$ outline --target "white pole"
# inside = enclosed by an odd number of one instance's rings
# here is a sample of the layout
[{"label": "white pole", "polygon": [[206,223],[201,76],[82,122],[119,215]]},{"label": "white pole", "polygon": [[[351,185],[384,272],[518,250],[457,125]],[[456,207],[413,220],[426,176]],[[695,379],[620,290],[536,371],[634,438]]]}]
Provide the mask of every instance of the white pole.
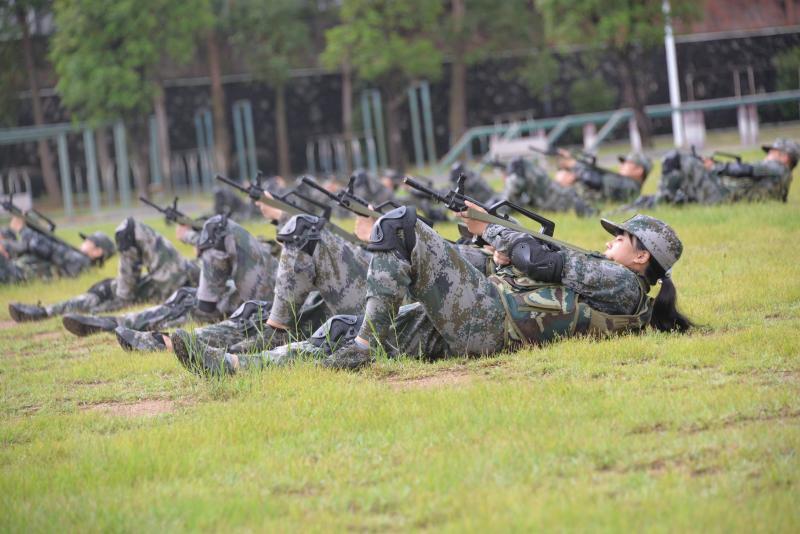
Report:
[{"label": "white pole", "polygon": [[672,110],[672,122],[674,141],[675,146],[679,148],[684,145],[684,137],[683,124],[681,114],[678,110],[681,104],[675,44],[670,17],[671,10],[669,0],[663,0],[662,8],[665,18],[665,44],[669,85],[670,103]]}]

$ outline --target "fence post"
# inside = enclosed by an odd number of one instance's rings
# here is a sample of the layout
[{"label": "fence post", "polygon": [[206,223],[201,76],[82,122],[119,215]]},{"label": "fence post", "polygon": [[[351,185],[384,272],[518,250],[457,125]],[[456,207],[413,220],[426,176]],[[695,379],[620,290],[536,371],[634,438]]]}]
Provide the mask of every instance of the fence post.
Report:
[{"label": "fence post", "polygon": [[416,165],[421,169],[424,165],[424,156],[420,121],[419,116],[417,97],[417,91],[415,86],[412,86],[407,89],[411,119],[412,134]]},{"label": "fence post", "polygon": [[87,185],[89,196],[91,212],[95,214],[99,212],[100,208],[100,197],[99,184],[94,132],[87,128],[83,133],[85,154],[86,156],[87,180]]},{"label": "fence post", "polygon": [[72,185],[71,185],[69,156],[68,151],[66,134],[62,133],[58,135],[57,141],[62,194],[65,215],[70,218],[73,214]]},{"label": "fence post", "polygon": [[117,166],[117,175],[119,187],[118,186],[121,204],[125,207],[130,206],[130,172],[128,158],[126,135],[124,123],[121,121],[117,121],[114,126],[114,136],[115,154]]}]

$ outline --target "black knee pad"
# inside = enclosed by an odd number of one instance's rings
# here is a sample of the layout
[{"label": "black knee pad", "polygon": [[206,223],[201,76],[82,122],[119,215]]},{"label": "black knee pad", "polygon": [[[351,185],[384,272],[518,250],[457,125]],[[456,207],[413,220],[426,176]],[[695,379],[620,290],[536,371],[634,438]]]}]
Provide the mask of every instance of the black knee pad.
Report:
[{"label": "black knee pad", "polygon": [[209,249],[213,249],[225,251],[224,240],[227,234],[227,222],[228,220],[226,215],[215,215],[206,220],[199,237],[197,246],[198,254]]},{"label": "black knee pad", "polygon": [[115,235],[115,240],[117,248],[120,252],[124,252],[136,246],[135,227],[135,222],[133,218],[129,216],[117,229]]},{"label": "black knee pad", "polygon": [[679,152],[675,150],[672,150],[665,155],[662,161],[662,174],[666,174],[675,170],[681,170],[681,156]]},{"label": "black knee pad", "polygon": [[108,278],[94,284],[88,289],[88,293],[91,293],[99,297],[101,301],[106,301],[110,300],[115,296],[115,292],[113,286],[113,279]]},{"label": "black knee pad", "polygon": [[410,262],[410,255],[416,243],[415,226],[417,217],[415,210],[409,209],[405,206],[401,206],[380,217],[373,226],[367,250],[372,251],[393,251],[402,259]]},{"label": "black knee pad", "polygon": [[182,287],[177,290],[166,300],[164,304],[169,307],[177,307],[182,305],[188,301],[194,301],[196,298],[197,289],[192,287]]},{"label": "black knee pad", "polygon": [[245,302],[237,308],[229,318],[232,320],[245,321],[253,317],[262,317],[265,322],[269,316],[272,304],[270,301],[250,300]]},{"label": "black knee pad", "polygon": [[564,263],[563,257],[559,252],[552,250],[532,237],[524,237],[514,244],[510,254],[513,265],[532,279],[541,282],[561,282]]},{"label": "black knee pad", "polygon": [[294,215],[276,234],[276,240],[284,245],[299,249],[310,255],[314,252],[316,246],[320,239],[320,231],[324,224],[324,219],[312,215],[304,214]]},{"label": "black knee pad", "polygon": [[364,319],[364,315],[336,315],[331,318],[310,337],[308,341],[315,346],[320,347],[327,344],[331,351],[341,344],[356,337]]}]

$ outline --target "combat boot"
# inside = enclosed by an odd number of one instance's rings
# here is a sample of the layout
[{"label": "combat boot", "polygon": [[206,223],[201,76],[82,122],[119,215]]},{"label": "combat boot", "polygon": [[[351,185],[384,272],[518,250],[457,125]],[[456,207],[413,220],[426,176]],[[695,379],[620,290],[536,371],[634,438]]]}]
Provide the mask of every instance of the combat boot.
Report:
[{"label": "combat boot", "polygon": [[68,314],[63,317],[62,322],[65,328],[70,332],[77,336],[82,337],[90,335],[99,332],[113,332],[118,325],[116,319],[112,317],[92,316],[87,316],[76,314]]},{"label": "combat boot", "polygon": [[166,350],[167,347],[163,339],[165,333],[161,332],[149,332],[139,331],[120,326],[114,330],[118,342],[123,349],[127,351],[141,351],[145,352]]},{"label": "combat boot", "polygon": [[322,361],[322,366],[328,368],[342,370],[357,370],[373,362],[374,360],[371,355],[369,349],[360,347],[355,341],[350,341],[336,350],[329,356]]},{"label": "combat boot", "polygon": [[49,318],[45,308],[39,305],[30,305],[19,303],[10,303],[8,306],[9,313],[12,319],[16,322],[26,322],[39,321]]},{"label": "combat boot", "polygon": [[212,375],[233,374],[235,370],[224,350],[211,347],[202,343],[189,333],[179,328],[170,337],[174,352],[180,363],[188,370],[199,375]]}]

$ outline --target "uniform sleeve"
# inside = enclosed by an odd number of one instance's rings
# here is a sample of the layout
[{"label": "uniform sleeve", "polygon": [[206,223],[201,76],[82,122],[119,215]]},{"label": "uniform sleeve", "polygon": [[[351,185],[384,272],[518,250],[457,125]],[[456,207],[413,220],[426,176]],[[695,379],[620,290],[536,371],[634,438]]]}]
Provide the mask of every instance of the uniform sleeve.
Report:
[{"label": "uniform sleeve", "polygon": [[509,255],[513,244],[518,240],[530,234],[528,234],[512,230],[500,225],[489,224],[481,237],[499,252]]},{"label": "uniform sleeve", "polygon": [[754,163],[747,163],[731,162],[719,165],[719,173],[723,175],[738,178],[752,178],[757,179],[782,177],[786,170],[785,166],[775,161],[762,161]]},{"label": "uniform sleeve", "polygon": [[641,289],[638,279],[638,275],[629,269],[612,261],[592,255],[588,255],[565,249],[559,252],[564,255],[564,264],[562,274],[562,283],[579,294],[594,308],[606,313],[625,315],[635,313],[641,298]]}]

